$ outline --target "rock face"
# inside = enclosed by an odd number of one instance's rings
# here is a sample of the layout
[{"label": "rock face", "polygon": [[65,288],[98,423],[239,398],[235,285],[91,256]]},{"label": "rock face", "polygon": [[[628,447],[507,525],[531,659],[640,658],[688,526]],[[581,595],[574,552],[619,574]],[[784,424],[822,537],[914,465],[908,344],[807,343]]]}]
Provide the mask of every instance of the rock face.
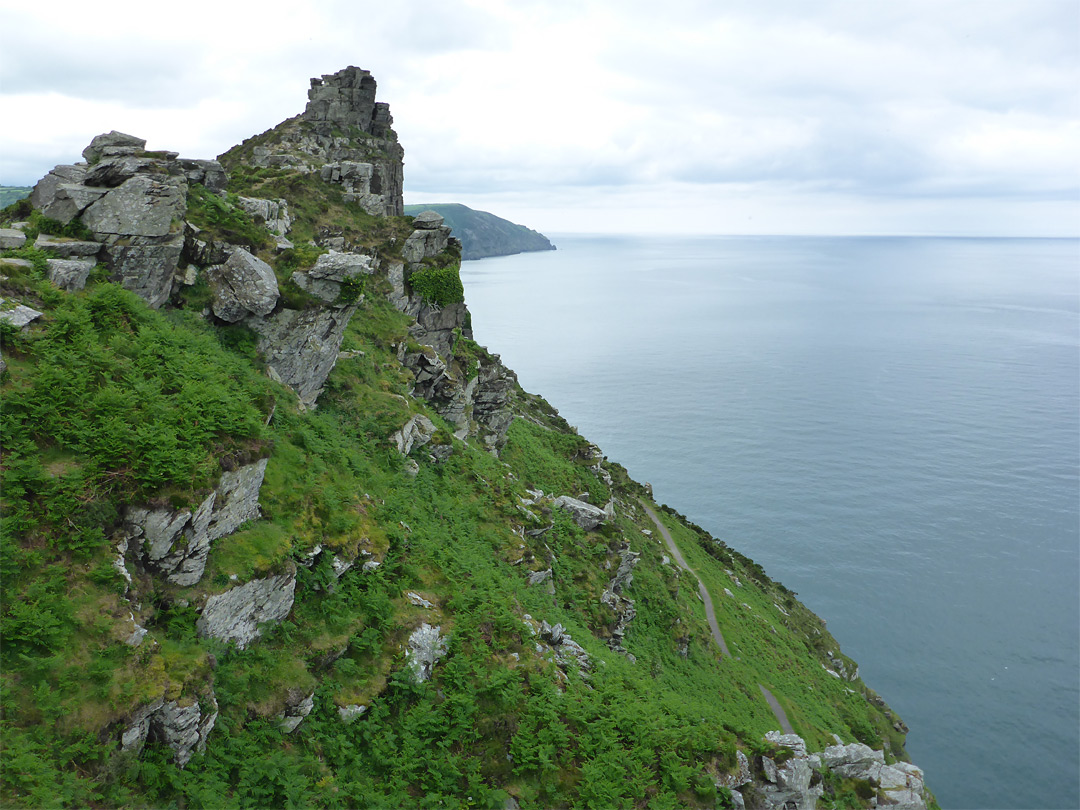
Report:
[{"label": "rock face", "polygon": [[121,736],[121,750],[137,755],[147,741],[164,743],[173,750],[175,763],[182,768],[189,762],[193,754],[204,750],[208,736],[215,724],[218,714],[218,705],[212,691],[206,701],[209,710],[205,716],[199,702],[191,701],[184,705],[177,701],[169,701],[159,698],[135,712]]},{"label": "rock face", "polygon": [[297,286],[326,303],[331,304],[337,303],[342,299],[346,283],[363,277],[372,275],[375,271],[375,260],[371,256],[353,253],[345,253],[331,250],[327,253],[320,255],[310,270],[293,273],[292,280]]},{"label": "rock face", "polygon": [[259,624],[271,622],[279,622],[287,616],[292,608],[296,583],[295,574],[290,572],[262,579],[257,579],[223,593],[209,597],[197,624],[199,635],[234,643],[239,649],[243,649],[260,635]]},{"label": "rock face", "polygon": [[217,488],[194,510],[149,509],[142,507],[128,507],[124,519],[120,566],[124,567],[128,560],[149,571],[163,576],[171,583],[182,586],[193,586],[201,580],[212,542],[235,531],[241,524],[259,516],[258,496],[268,460],[263,459],[232,471],[224,472]]},{"label": "rock face", "polygon": [[615,575],[601,596],[601,602],[611,608],[615,615],[615,623],[611,630],[612,636],[608,643],[612,649],[630,655],[621,645],[628,625],[636,615],[634,601],[623,595],[623,591],[634,581],[632,572],[641,557],[640,553],[631,551],[628,543],[624,544],[620,550],[620,562]]},{"label": "rock face", "polygon": [[883,751],[874,750],[861,743],[854,743],[846,746],[839,745],[826,748],[822,755],[823,762],[831,770],[841,776],[867,780],[884,794],[885,798],[878,806],[918,809],[925,808],[925,783],[922,770],[910,763],[898,762],[892,765],[885,765]]},{"label": "rock face", "polygon": [[250,318],[245,321],[260,337],[257,347],[266,360],[270,375],[294,389],[304,407],[314,407],[329,374],[335,365],[348,322],[356,310],[356,305],[339,308],[300,310],[283,309],[266,318]]}]

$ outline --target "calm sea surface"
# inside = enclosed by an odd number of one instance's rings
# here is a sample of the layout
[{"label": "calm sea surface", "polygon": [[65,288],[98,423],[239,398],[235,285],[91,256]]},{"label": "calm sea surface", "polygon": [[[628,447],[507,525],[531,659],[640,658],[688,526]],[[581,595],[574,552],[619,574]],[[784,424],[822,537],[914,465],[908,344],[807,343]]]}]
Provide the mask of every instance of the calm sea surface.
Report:
[{"label": "calm sea surface", "polygon": [[466,262],[462,271],[476,339],[502,355],[526,389],[542,394],[611,458],[654,487],[656,496],[760,563],[822,616],[862,673],[911,727],[907,748],[945,808],[1078,808],[1080,799],[1080,248],[1078,240],[769,237],[649,238],[563,236],[556,251]]}]

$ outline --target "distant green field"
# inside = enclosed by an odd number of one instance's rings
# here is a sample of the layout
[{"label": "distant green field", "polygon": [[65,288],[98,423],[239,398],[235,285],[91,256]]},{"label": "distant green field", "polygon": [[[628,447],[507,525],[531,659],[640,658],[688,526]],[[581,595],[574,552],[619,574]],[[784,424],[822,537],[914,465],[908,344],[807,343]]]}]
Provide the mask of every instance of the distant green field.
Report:
[{"label": "distant green field", "polygon": [[32,187],[18,187],[0,186],[0,209],[4,208],[28,196],[31,193]]}]

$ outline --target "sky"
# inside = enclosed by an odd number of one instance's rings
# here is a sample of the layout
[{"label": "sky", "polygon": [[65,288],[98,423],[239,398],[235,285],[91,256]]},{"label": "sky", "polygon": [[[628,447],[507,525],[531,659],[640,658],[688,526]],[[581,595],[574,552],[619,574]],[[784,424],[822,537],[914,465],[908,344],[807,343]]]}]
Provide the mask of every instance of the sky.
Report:
[{"label": "sky", "polygon": [[56,164],[75,162],[94,135],[115,129],[147,139],[149,149],[177,150],[185,157],[210,158],[304,110],[309,79],[353,65],[372,71],[405,151],[405,203],[460,202],[549,233],[866,234],[1080,236],[1080,0],[546,0],[540,2],[489,0],[366,0],[133,2],[120,0],[96,8],[69,0],[0,0],[0,184],[30,186]]}]

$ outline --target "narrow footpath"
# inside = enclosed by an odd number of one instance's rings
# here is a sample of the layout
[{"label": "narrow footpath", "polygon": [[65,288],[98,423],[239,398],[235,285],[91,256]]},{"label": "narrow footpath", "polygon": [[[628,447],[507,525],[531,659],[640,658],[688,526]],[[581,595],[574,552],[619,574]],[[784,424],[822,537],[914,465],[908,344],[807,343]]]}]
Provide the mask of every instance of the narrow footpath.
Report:
[{"label": "narrow footpath", "polygon": [[[679,566],[698,580],[698,591],[705,605],[707,621],[714,639],[724,656],[732,657],[718,624],[710,594],[701,580],[685,560],[673,539],[669,531],[659,519],[655,512],[643,501],[638,501],[656,526]],[[784,734],[795,734],[785,712],[773,694],[760,683],[759,688],[779,723]]]}]

